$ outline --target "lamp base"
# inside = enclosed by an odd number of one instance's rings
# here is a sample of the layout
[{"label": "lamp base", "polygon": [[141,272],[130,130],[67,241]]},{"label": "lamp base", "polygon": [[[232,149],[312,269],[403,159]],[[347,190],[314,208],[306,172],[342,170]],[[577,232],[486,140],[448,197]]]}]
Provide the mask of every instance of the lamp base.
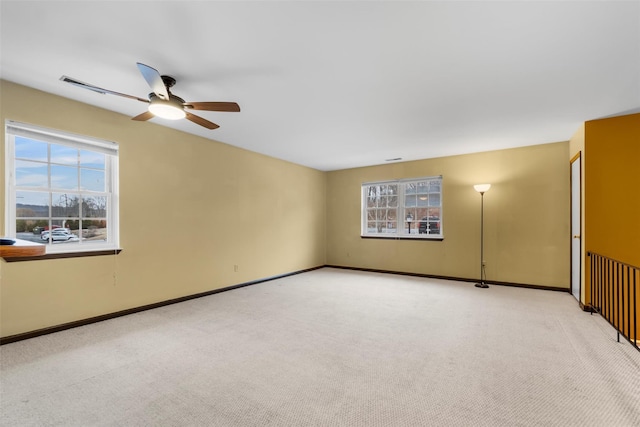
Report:
[{"label": "lamp base", "polygon": [[489,285],[485,284],[487,283],[482,282],[481,283],[477,283],[476,282],[475,287],[482,288],[489,288]]}]

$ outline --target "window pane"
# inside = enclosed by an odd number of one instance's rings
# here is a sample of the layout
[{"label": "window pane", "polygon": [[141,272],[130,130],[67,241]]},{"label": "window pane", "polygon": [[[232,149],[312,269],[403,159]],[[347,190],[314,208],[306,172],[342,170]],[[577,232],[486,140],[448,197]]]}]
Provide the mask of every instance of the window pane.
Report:
[{"label": "window pane", "polygon": [[103,196],[94,196],[90,197],[84,197],[82,205],[82,218],[102,218],[106,217],[107,213],[107,197]]},{"label": "window pane", "polygon": [[387,200],[388,206],[389,207],[394,207],[394,208],[398,206],[398,197],[394,195],[395,196],[389,196]]},{"label": "window pane", "polygon": [[81,182],[80,187],[83,190],[105,192],[105,173],[104,171],[89,169],[80,169]]},{"label": "window pane", "polygon": [[440,206],[440,194],[430,194],[429,197],[429,206]]},{"label": "window pane", "polygon": [[23,187],[39,187],[48,188],[48,168],[46,164],[28,161],[16,160],[16,170],[15,174],[16,182],[16,186]]},{"label": "window pane", "polygon": [[379,189],[381,188],[378,186],[371,186],[367,187],[367,207],[376,207],[380,192]]},{"label": "window pane", "polygon": [[391,221],[395,221],[396,220],[397,210],[395,209],[387,209],[386,214],[386,216],[387,220]]},{"label": "window pane", "polygon": [[80,165],[81,167],[97,169],[104,170],[106,161],[106,155],[99,153],[86,150],[80,150]]},{"label": "window pane", "polygon": [[107,221],[104,219],[94,219],[92,220],[82,220],[82,240],[87,241],[107,241]]},{"label": "window pane", "polygon": [[15,137],[15,158],[34,160],[46,162],[47,160],[47,148],[48,144],[43,142],[33,140],[22,137]]},{"label": "window pane", "polygon": [[15,222],[16,230],[16,238],[18,239],[30,241],[35,243],[44,244],[40,236],[41,231],[45,229],[45,226],[48,226],[48,220],[36,219],[21,219],[17,218]]},{"label": "window pane", "polygon": [[408,207],[413,207],[417,206],[417,197],[414,195],[406,195],[405,198],[405,206]]},{"label": "window pane", "polygon": [[[31,230],[36,226],[36,220],[28,219],[16,219],[16,225],[15,223],[17,233],[26,233],[31,234]],[[22,236],[18,237],[22,239]]]},{"label": "window pane", "polygon": [[16,191],[16,218],[37,217],[42,217],[47,218],[49,215],[49,192],[17,191]]},{"label": "window pane", "polygon": [[79,230],[80,225],[80,221],[79,217],[74,219],[69,219],[64,221],[64,227],[67,228],[73,233],[78,236],[79,236],[78,230]]},{"label": "window pane", "polygon": [[78,168],[74,167],[59,166],[55,165],[51,165],[51,188],[77,190],[78,188]]},{"label": "window pane", "polygon": [[383,220],[381,221],[386,221],[387,218],[386,213],[387,212],[386,209],[379,209],[378,211],[377,209],[376,217],[378,221]]},{"label": "window pane", "polygon": [[51,144],[51,162],[60,164],[77,166],[78,162],[78,149],[61,145]]},{"label": "window pane", "polygon": [[425,219],[428,215],[428,210],[425,208],[419,208],[415,210],[415,218],[416,220],[420,220]]},{"label": "window pane", "polygon": [[440,222],[438,221],[430,221],[429,224],[429,233],[427,234],[440,234]]},{"label": "window pane", "polygon": [[79,196],[74,194],[62,193],[52,193],[52,217],[64,217],[69,218],[73,217],[78,218],[80,213],[79,208]]}]

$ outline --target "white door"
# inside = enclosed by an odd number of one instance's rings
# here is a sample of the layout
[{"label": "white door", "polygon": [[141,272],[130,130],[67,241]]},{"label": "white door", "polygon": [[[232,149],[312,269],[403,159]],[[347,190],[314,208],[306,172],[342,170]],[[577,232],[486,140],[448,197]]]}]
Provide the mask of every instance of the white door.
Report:
[{"label": "white door", "polygon": [[581,242],[581,158],[579,154],[571,163],[571,255],[571,294],[580,302],[581,286],[581,257],[582,257]]}]

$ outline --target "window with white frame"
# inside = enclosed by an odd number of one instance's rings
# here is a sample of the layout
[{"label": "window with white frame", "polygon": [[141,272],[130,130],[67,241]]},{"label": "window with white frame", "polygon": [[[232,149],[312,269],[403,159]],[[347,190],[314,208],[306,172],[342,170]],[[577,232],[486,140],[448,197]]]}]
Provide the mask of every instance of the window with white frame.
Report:
[{"label": "window with white frame", "polygon": [[6,196],[5,233],[11,237],[47,245],[47,253],[79,252],[118,249],[118,147],[116,143],[7,120],[5,127],[6,137],[5,164],[7,188]]},{"label": "window with white frame", "polygon": [[368,237],[442,239],[442,176],[366,183],[362,185],[362,226],[361,235]]}]

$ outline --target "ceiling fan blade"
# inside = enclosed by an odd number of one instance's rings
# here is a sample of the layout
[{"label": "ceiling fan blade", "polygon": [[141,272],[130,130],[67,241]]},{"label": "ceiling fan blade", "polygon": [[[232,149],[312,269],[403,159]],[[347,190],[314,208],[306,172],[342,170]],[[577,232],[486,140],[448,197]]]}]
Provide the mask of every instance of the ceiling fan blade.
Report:
[{"label": "ceiling fan blade", "polygon": [[69,77],[64,75],[59,79],[62,81],[86,89],[91,90],[98,93],[105,94],[109,94],[137,100],[145,103],[149,103],[149,100],[109,90],[85,83]]},{"label": "ceiling fan blade", "polygon": [[148,111],[145,111],[147,112],[142,113],[137,116],[133,117],[132,120],[139,121],[146,121],[154,117],[155,117],[154,114]]},{"label": "ceiling fan blade", "polygon": [[166,87],[159,72],[155,69],[151,67],[141,63],[137,63],[138,68],[141,73],[155,94],[162,99],[169,99],[169,95]]},{"label": "ceiling fan blade", "polygon": [[191,121],[208,129],[214,130],[213,129],[219,128],[219,125],[218,125],[207,120],[199,116],[192,114],[188,112],[184,112],[186,113],[186,118]]},{"label": "ceiling fan blade", "polygon": [[191,102],[183,104],[186,108],[190,108],[196,110],[218,111],[225,112],[239,112],[240,108],[238,104],[234,102]]}]

